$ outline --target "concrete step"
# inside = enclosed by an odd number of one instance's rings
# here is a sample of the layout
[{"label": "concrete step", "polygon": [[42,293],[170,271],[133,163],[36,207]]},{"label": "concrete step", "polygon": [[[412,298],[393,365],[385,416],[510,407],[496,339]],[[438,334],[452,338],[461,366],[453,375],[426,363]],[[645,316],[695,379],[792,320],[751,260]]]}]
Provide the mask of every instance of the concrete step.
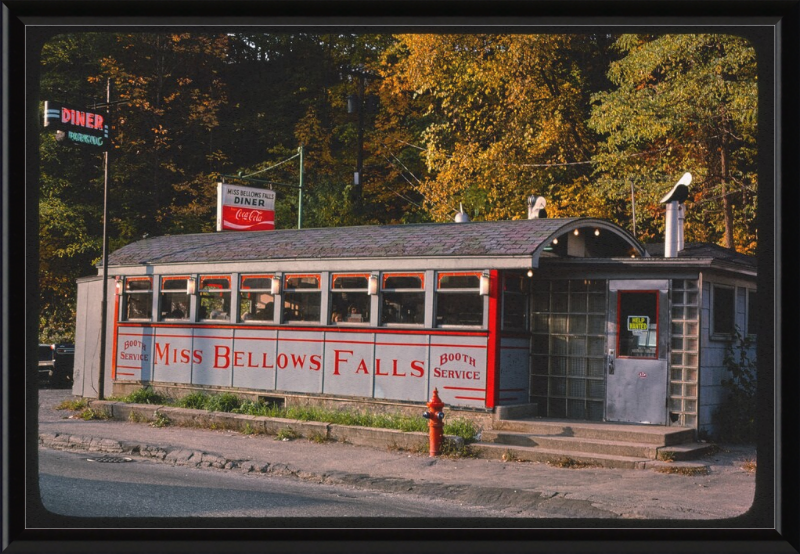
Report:
[{"label": "concrete step", "polygon": [[717,446],[712,443],[707,443],[691,442],[678,445],[672,445],[659,448],[659,459],[676,461],[695,460],[703,456],[711,454],[717,450]]},{"label": "concrete step", "polygon": [[580,453],[534,447],[516,446],[480,442],[470,445],[471,450],[480,458],[498,459],[506,461],[522,461],[546,463],[565,468],[598,467],[621,469],[645,469],[653,460],[649,458],[603,454]]},{"label": "concrete step", "polygon": [[524,419],[514,420],[493,420],[492,425],[494,431],[507,431],[542,436],[556,436],[650,444],[658,446],[668,446],[681,444],[694,441],[695,434],[694,429],[644,425],[603,423],[557,420]]},{"label": "concrete step", "polygon": [[482,442],[515,446],[535,447],[547,450],[560,451],[566,454],[581,453],[604,454],[618,456],[654,459],[658,456],[659,445],[648,443],[586,438],[582,437],[566,437],[551,435],[538,435],[509,431],[484,430],[481,435]]}]

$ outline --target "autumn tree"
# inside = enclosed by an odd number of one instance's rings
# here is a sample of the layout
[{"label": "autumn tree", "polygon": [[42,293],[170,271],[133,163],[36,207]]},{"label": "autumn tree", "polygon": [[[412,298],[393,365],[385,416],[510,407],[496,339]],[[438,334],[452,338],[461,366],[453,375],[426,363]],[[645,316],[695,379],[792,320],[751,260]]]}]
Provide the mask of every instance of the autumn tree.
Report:
[{"label": "autumn tree", "polygon": [[462,203],[473,217],[481,219],[505,219],[522,217],[525,213],[525,201],[532,192],[546,196],[550,203],[549,213],[590,215],[593,207],[576,203],[577,193],[585,187],[589,168],[584,164],[594,152],[594,136],[586,125],[589,95],[596,89],[594,70],[603,58],[605,37],[585,35],[401,35],[384,56],[385,87],[403,104],[416,111],[415,126],[425,123],[416,142],[424,148],[423,157],[430,175],[418,186],[433,217],[438,220],[449,220]]},{"label": "autumn tree", "polygon": [[589,125],[604,137],[596,161],[597,194],[606,198],[610,204],[629,205],[629,184],[634,181],[642,214],[640,239],[663,240],[663,208],[657,202],[687,170],[693,175],[690,200],[687,204],[686,241],[714,242],[746,252],[753,252],[757,241],[755,221],[757,174],[756,169],[757,75],[755,51],[745,38],[728,35],[685,35],[657,36],[623,35],[614,45],[624,56],[610,65],[608,76],[614,87],[593,97],[594,105]]}]

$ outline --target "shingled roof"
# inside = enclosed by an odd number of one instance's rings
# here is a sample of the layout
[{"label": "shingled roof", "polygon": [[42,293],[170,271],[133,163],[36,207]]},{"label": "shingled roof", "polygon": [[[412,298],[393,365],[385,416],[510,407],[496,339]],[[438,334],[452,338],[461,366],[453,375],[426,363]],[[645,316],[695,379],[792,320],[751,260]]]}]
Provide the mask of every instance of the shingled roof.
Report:
[{"label": "shingled roof", "polygon": [[480,222],[320,228],[298,230],[294,229],[257,232],[224,232],[154,237],[132,243],[109,255],[109,266],[137,265],[144,264],[311,259],[425,257],[472,257],[485,256],[498,257],[536,255],[554,238],[577,227],[589,226],[607,229],[627,244],[643,253],[643,248],[622,229],[602,220],[578,218]]}]

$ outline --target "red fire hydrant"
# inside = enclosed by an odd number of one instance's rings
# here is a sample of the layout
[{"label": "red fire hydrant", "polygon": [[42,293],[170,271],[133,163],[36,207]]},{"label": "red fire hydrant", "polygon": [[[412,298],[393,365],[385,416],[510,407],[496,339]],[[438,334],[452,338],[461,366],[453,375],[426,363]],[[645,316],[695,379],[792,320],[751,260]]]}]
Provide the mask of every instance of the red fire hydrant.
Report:
[{"label": "red fire hydrant", "polygon": [[429,410],[422,414],[428,420],[429,432],[429,453],[430,457],[434,457],[440,454],[443,440],[443,420],[445,416],[443,411],[444,405],[438,395],[438,391],[435,387],[430,400],[427,404]]}]

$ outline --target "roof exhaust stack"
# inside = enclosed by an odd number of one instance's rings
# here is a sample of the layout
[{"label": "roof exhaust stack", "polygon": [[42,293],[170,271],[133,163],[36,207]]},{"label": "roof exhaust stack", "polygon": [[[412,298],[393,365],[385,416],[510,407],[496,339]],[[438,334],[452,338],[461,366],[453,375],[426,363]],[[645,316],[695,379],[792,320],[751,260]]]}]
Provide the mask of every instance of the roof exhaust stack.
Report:
[{"label": "roof exhaust stack", "polygon": [[547,213],[545,209],[546,201],[544,197],[533,195],[529,196],[527,203],[528,205],[528,219],[547,218]]},{"label": "roof exhaust stack", "polygon": [[666,204],[665,258],[677,257],[679,252],[684,249],[684,226],[685,214],[684,203],[688,196],[689,191],[688,186],[691,183],[692,177],[687,171],[669,193],[659,201]]},{"label": "roof exhaust stack", "polygon": [[463,211],[463,204],[460,203],[460,211],[456,214],[455,218],[455,222],[458,223],[462,223],[469,222],[470,220],[469,216]]}]

